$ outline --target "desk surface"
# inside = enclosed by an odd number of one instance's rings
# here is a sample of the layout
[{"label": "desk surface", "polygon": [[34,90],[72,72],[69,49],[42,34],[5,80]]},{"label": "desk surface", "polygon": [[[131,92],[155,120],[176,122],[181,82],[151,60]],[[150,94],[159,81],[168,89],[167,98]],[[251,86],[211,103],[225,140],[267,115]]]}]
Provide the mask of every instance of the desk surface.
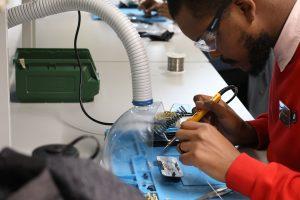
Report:
[{"label": "desk surface", "polygon": [[[224,81],[213,67],[199,50],[194,47],[193,43],[181,34],[177,34],[170,43],[154,42],[145,41],[149,55],[153,90],[153,96],[155,101],[162,101],[166,109],[169,109],[173,103],[193,104],[192,99],[194,95],[200,93],[212,95],[227,84]],[[94,58],[100,77],[100,94],[96,96],[95,101],[91,103],[86,103],[86,108],[91,115],[100,120],[111,122],[115,121],[118,117],[132,106],[131,78],[128,60],[124,49],[119,40],[110,28],[102,22],[90,20],[90,14],[84,14],[83,23],[83,28],[79,37],[79,47],[84,47],[90,49]],[[52,143],[65,143],[82,134],[88,133],[95,134],[102,142],[104,132],[107,127],[100,126],[88,120],[82,113],[78,104],[71,103],[63,104],[52,104],[48,103],[36,104],[31,104],[11,103],[12,121],[12,145],[15,149],[27,153],[31,153],[32,149],[40,145]],[[37,21],[36,29],[37,31],[37,47],[72,47],[73,36],[75,29],[76,19],[76,13],[69,13],[50,17],[43,19]],[[169,48],[179,48],[188,55],[185,64],[185,72],[181,73],[171,73],[166,70],[167,68],[165,52]],[[253,118],[247,110],[237,98],[230,105],[243,119],[248,120]],[[92,152],[93,144],[88,142],[78,146],[85,152]]]},{"label": "desk surface", "polygon": [[[124,48],[118,37],[108,25],[102,21],[92,20],[90,13],[82,13],[82,21],[78,41],[78,47],[84,47],[89,48],[93,56],[94,61],[128,61],[128,57]],[[73,41],[77,23],[77,12],[70,12],[68,13],[60,14],[41,19],[36,21],[36,41],[38,47],[42,47],[49,48],[53,47],[58,48],[73,48]],[[147,48],[148,57],[151,62],[166,62],[167,60],[166,52],[185,52],[187,62],[208,62],[207,58],[194,46],[194,43],[182,34],[175,34],[175,35],[170,42],[152,42],[148,39],[143,39],[144,43]]]}]

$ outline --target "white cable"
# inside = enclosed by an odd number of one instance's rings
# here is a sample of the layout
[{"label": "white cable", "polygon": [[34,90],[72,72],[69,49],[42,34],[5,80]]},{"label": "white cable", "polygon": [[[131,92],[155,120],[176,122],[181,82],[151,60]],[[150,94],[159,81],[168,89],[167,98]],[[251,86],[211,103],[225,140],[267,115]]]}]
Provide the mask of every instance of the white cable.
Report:
[{"label": "white cable", "polygon": [[223,200],[223,199],[219,194],[209,182],[207,180],[207,183],[210,187],[221,200]]},{"label": "white cable", "polygon": [[149,64],[144,46],[137,32],[125,15],[118,10],[109,0],[34,0],[31,2],[14,7],[8,10],[8,27],[10,28],[25,22],[68,11],[76,11],[78,10],[92,13],[98,16],[109,25],[111,26],[121,40],[127,52],[130,62],[132,77],[133,99],[133,104],[136,105],[144,106],[152,104],[152,92],[151,85]]}]

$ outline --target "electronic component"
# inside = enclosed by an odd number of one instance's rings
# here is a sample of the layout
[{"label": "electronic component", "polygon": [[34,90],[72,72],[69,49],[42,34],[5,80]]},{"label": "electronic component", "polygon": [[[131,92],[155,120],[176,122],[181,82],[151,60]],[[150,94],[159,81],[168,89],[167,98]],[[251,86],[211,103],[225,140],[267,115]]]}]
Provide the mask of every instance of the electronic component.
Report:
[{"label": "electronic component", "polygon": [[169,140],[169,139],[166,135],[167,130],[170,128],[175,127],[176,123],[177,122],[182,118],[190,115],[182,105],[176,112],[169,112],[169,111],[161,113],[155,116],[155,119],[153,133],[157,136],[158,136],[166,142],[170,141]]},{"label": "electronic component", "polygon": [[[175,136],[176,132],[180,129],[176,127],[171,127],[173,128],[168,128],[164,134],[168,139],[167,141],[166,139],[161,137],[160,135],[154,134],[153,137],[153,146],[156,147],[163,147],[167,145],[168,141],[172,139]],[[179,141],[178,140],[176,141],[172,144],[172,146],[176,146],[177,145]]]},{"label": "electronic component", "polygon": [[183,173],[179,165],[179,162],[177,158],[176,157],[158,156],[157,155],[157,159],[159,166],[160,166],[162,175],[166,177],[173,178],[179,178],[183,177]]},{"label": "electronic component", "polygon": [[146,197],[145,195],[146,200],[158,200],[157,194],[153,193],[147,193]]}]

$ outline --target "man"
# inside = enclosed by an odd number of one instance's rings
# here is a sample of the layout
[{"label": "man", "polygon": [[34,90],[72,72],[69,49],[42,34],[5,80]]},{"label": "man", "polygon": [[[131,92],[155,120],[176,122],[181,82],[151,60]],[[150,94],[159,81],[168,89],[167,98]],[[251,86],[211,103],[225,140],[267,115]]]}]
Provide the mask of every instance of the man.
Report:
[{"label": "man", "polygon": [[[274,57],[273,52],[271,52],[268,60],[263,70],[259,73],[254,75],[248,74],[223,62],[220,58],[209,55],[207,52],[204,52],[207,57],[211,63],[226,82],[230,85],[234,85],[239,87],[239,92],[238,96],[242,103],[248,108],[250,113],[255,117],[259,116],[262,113],[267,112],[269,91],[269,84],[271,79],[273,66],[274,66]],[[159,14],[167,17],[171,19],[168,9],[167,3],[154,0],[139,0],[139,9],[142,9],[145,13],[145,15],[149,15],[152,10],[158,10]]]},{"label": "man", "polygon": [[[299,91],[300,81],[300,49],[299,45],[300,37],[300,1],[294,0],[185,0],[168,0],[169,12],[181,29],[191,40],[195,41],[201,50],[211,51],[218,50],[223,61],[229,63],[253,74],[258,74],[264,66],[272,48],[274,48],[276,63],[272,79],[270,91],[269,109],[268,114],[263,114],[254,121],[246,122],[239,118],[233,110],[223,102],[213,103],[208,96],[200,95],[194,97],[197,109],[205,109],[213,113],[205,119],[211,123],[184,122],[176,135],[181,141],[178,148],[182,154],[180,158],[184,164],[196,166],[218,180],[226,182],[227,186],[253,199],[300,199],[300,123],[297,119],[300,109],[300,95]],[[268,148],[268,156],[269,164],[262,163],[237,150],[232,144],[264,149]]]}]

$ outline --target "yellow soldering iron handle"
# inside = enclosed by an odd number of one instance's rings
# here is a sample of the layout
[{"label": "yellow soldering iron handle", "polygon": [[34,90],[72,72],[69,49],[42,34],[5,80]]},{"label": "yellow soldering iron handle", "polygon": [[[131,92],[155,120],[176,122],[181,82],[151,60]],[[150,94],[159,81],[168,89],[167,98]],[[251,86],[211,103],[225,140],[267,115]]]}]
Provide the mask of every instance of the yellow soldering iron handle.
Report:
[{"label": "yellow soldering iron handle", "polygon": [[[208,111],[204,110],[203,110],[196,112],[192,117],[187,120],[187,121],[191,121],[198,122],[206,115]],[[221,99],[221,95],[222,94],[218,93],[216,95],[211,98],[211,100],[215,102],[216,103],[218,103]]]}]

